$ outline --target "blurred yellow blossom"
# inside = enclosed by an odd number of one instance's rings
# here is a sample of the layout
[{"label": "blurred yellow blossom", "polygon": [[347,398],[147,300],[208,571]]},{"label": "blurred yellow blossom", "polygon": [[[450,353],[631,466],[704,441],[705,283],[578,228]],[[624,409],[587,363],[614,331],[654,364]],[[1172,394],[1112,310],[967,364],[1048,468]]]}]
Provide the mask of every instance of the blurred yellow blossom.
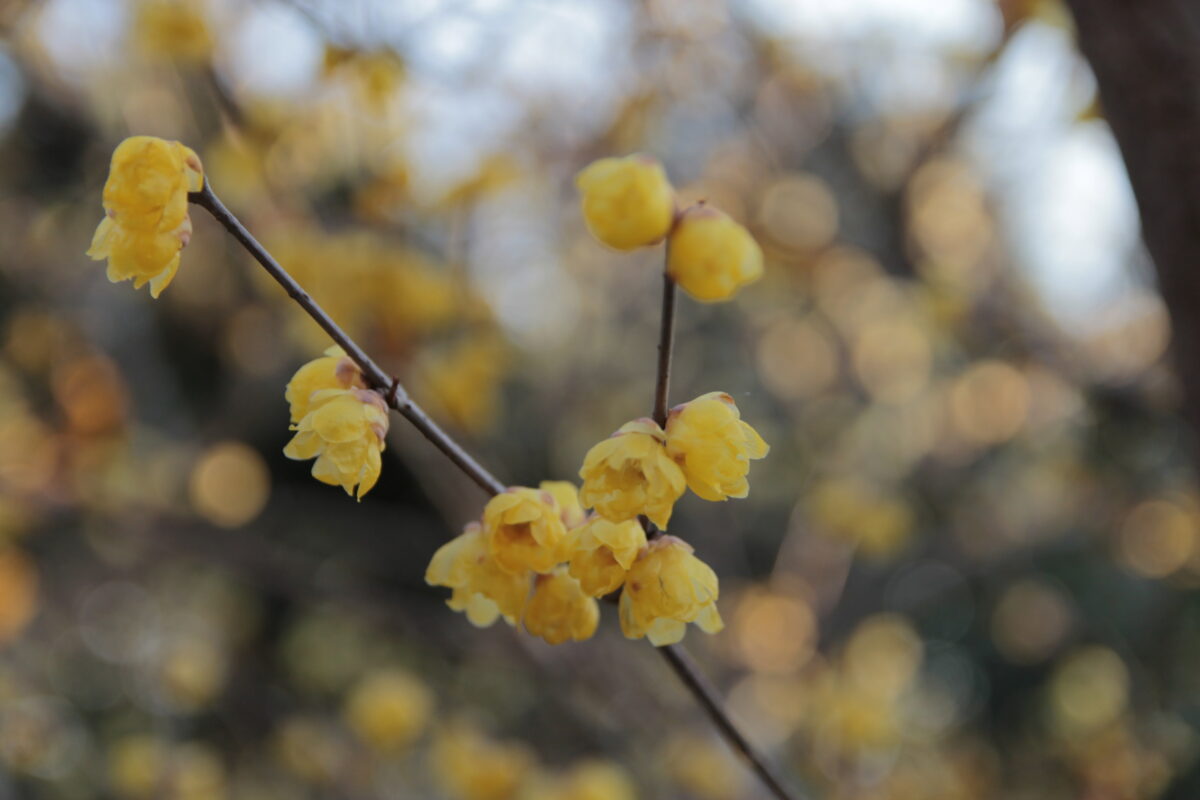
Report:
[{"label": "blurred yellow blossom", "polygon": [[647,540],[642,525],[635,520],[614,523],[598,516],[594,516],[583,525],[571,533],[568,545],[570,574],[577,579],[585,592],[594,597],[604,596],[620,588],[639,551],[646,546]]},{"label": "blurred yellow blossom", "polygon": [[110,744],[107,754],[107,771],[112,789],[120,796],[130,798],[147,798],[156,796],[160,792],[167,768],[168,754],[164,743],[149,735],[136,734],[123,737]]},{"label": "blurred yellow blossom", "polygon": [[728,300],[741,288],[759,279],[763,273],[763,254],[758,244],[746,229],[723,212],[709,206],[693,206],[683,213],[671,234],[668,246],[667,269],[669,275],[689,294],[697,300],[708,302]]},{"label": "blurred yellow blossom", "polygon": [[292,423],[298,423],[311,411],[311,398],[319,391],[334,389],[366,388],[359,368],[345,353],[339,345],[327,348],[323,357],[307,362],[296,372],[285,388],[285,399],[289,404]]},{"label": "blurred yellow blossom", "polygon": [[580,499],[585,507],[595,508],[596,512],[612,522],[623,522],[644,514],[662,529],[667,526],[675,503],[685,490],[686,481],[681,469],[666,453],[664,431],[648,417],[624,424],[616,433],[592,447],[586,455],[580,473],[583,483],[580,492]]},{"label": "blurred yellow blossom", "polygon": [[488,552],[501,568],[517,574],[522,574],[529,570],[542,573],[550,572],[561,559],[560,552],[566,532],[557,500],[548,490],[511,486],[508,490],[492,498],[485,507],[483,517],[483,533]]},{"label": "blurred yellow blossom", "polygon": [[578,581],[569,575],[565,567],[560,566],[548,574],[535,576],[534,590],[525,611],[524,626],[529,633],[540,637],[551,644],[560,644],[568,640],[582,641],[594,635],[599,619],[598,603],[582,589]]},{"label": "blurred yellow blossom", "polygon": [[707,737],[681,733],[673,736],[664,746],[663,761],[672,779],[690,794],[702,800],[735,800],[741,789],[741,779],[740,768],[724,745]]},{"label": "blurred yellow blossom", "polygon": [[533,755],[521,744],[492,742],[474,727],[457,720],[438,732],[432,748],[432,763],[435,780],[441,789],[454,800],[514,800],[523,783],[536,767]]},{"label": "blurred yellow blossom", "polygon": [[529,589],[529,579],[527,573],[513,573],[499,567],[489,555],[480,523],[470,523],[462,534],[439,548],[435,553],[426,571],[425,579],[428,584],[450,588],[454,591],[446,603],[454,610],[465,612],[470,622],[478,627],[488,627],[501,615],[513,626],[522,617]]},{"label": "blurred yellow blossom", "polygon": [[740,419],[740,413],[732,397],[722,392],[711,392],[671,410],[666,426],[666,451],[681,467],[689,487],[701,498],[711,501],[723,501],[730,497],[744,498],[749,492],[747,477],[751,459],[762,459],[770,448],[752,426]]},{"label": "blurred yellow blossom", "polygon": [[309,412],[291,428],[297,433],[284,449],[285,456],[297,460],[316,458],[311,474],[323,483],[342,486],[345,491],[359,499],[374,486],[381,472],[381,456],[389,423],[386,404],[377,392],[363,389],[323,389],[309,397]]},{"label": "blurred yellow blossom", "polygon": [[521,800],[636,800],[636,790],[626,770],[612,762],[595,759],[589,759],[576,764],[563,774],[541,777],[528,783],[520,795]]},{"label": "blurred yellow blossom", "polygon": [[151,295],[156,298],[172,280],[179,266],[181,250],[189,241],[192,231],[188,210],[188,192],[200,190],[203,184],[202,164],[195,152],[180,143],[147,136],[134,136],[124,140],[114,152],[103,194],[106,215],[97,228],[87,255],[96,260],[108,259],[107,276],[112,283],[132,279],[136,289],[149,282]]},{"label": "blurred yellow blossom", "polygon": [[425,685],[408,673],[397,669],[386,669],[367,675],[351,690],[345,705],[344,716],[349,726],[359,739],[381,752],[397,751],[409,746],[425,729],[434,707],[433,697]]},{"label": "blurred yellow blossom", "polygon": [[622,158],[604,158],[592,163],[577,175],[576,184],[581,193],[583,215],[589,231],[602,243],[619,250],[630,250],[656,243],[668,234],[674,218],[675,205],[674,192],[661,164],[645,155],[636,154]]},{"label": "blurred yellow blossom", "polygon": [[137,3],[133,29],[138,45],[146,54],[182,61],[203,61],[211,55],[213,39],[208,23],[201,8],[203,4],[194,0],[141,0]]},{"label": "blurred yellow blossom", "polygon": [[694,556],[692,547],[676,537],[663,536],[650,542],[627,574],[619,606],[622,631],[629,639],[646,637],[656,646],[678,643],[685,636],[686,623],[694,622],[707,633],[717,633],[725,626],[715,605],[719,591],[717,576],[709,566]]}]

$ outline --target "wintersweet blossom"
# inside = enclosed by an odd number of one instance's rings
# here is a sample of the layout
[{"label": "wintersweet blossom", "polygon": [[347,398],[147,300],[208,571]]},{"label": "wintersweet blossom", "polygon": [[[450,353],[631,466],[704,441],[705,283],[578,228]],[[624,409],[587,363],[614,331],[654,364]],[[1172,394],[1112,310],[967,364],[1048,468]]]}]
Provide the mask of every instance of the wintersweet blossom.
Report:
[{"label": "wintersweet blossom", "polygon": [[359,499],[373,487],[381,473],[381,456],[389,423],[386,404],[378,393],[370,389],[321,389],[310,396],[307,414],[291,427],[297,433],[284,449],[285,456],[297,460],[316,458],[311,474],[323,483],[342,486],[345,491]]},{"label": "wintersweet blossom", "polygon": [[693,555],[693,547],[675,537],[664,536],[651,541],[632,566],[627,574],[619,605],[620,622],[623,633],[629,638],[648,638],[656,647],[679,642],[684,637],[687,623],[694,622],[707,633],[717,633],[725,627],[716,606],[719,590],[717,576],[709,566]]},{"label": "wintersweet blossom", "polygon": [[330,389],[366,388],[361,372],[355,363],[347,356],[341,347],[335,345],[327,349],[324,356],[313,360],[300,367],[288,383],[285,390],[285,399],[289,404],[292,423],[297,423],[309,413],[311,397],[319,391]]},{"label": "wintersweet blossom", "polygon": [[452,588],[452,595],[446,602],[452,610],[464,612],[471,623],[478,627],[489,627],[502,615],[508,624],[515,625],[522,616],[529,592],[529,572],[514,573],[500,568],[489,555],[480,523],[470,523],[463,533],[438,549],[432,558],[425,574],[427,584]]},{"label": "wintersweet blossom", "polygon": [[705,302],[716,302],[731,299],[740,288],[759,279],[763,273],[763,254],[756,241],[746,229],[724,213],[710,206],[698,205],[684,211],[671,234],[668,247],[667,272],[692,298]]},{"label": "wintersweet blossom", "polygon": [[202,189],[203,173],[200,159],[194,151],[178,142],[147,136],[133,136],[122,141],[113,153],[109,175],[103,190],[103,203],[106,215],[97,228],[87,255],[95,260],[108,259],[107,278],[114,283],[132,279],[136,289],[149,282],[151,296],[157,298],[177,273],[182,249],[190,239],[192,226],[188,211],[188,193]]},{"label": "wintersweet blossom", "polygon": [[560,560],[560,551],[566,532],[561,515],[561,509],[553,494],[547,490],[522,487],[512,487],[490,499],[485,507],[483,517],[483,536],[489,554],[502,569],[519,574],[529,571],[544,573],[551,571]]},{"label": "wintersweet blossom", "polygon": [[661,528],[667,527],[675,502],[686,489],[686,481],[681,469],[666,453],[664,431],[648,417],[624,424],[616,433],[592,447],[586,455],[580,473],[583,483],[580,492],[580,499],[584,506],[594,508],[599,515],[613,522],[623,522],[644,514]]},{"label": "wintersweet blossom", "polygon": [[638,554],[648,544],[642,524],[635,520],[615,523],[594,515],[583,525],[571,532],[567,546],[570,574],[577,579],[585,592],[594,597],[601,597],[619,589]]},{"label": "wintersweet blossom", "polygon": [[689,488],[704,500],[715,501],[745,497],[749,490],[747,478],[751,460],[764,458],[770,448],[753,427],[740,419],[740,413],[732,397],[724,392],[711,392],[672,409],[665,428],[667,453],[681,467]]},{"label": "wintersweet blossom", "polygon": [[673,222],[675,207],[674,192],[661,165],[652,157],[636,154],[622,158],[606,158],[595,161],[577,175],[576,184],[581,194],[583,215],[588,228],[594,237],[603,243],[618,250],[631,250],[656,243],[667,235]]},{"label": "wintersweet blossom", "polygon": [[560,644],[568,640],[582,641],[594,635],[599,621],[599,609],[596,600],[584,592],[578,581],[567,572],[566,568],[560,566],[547,574],[535,576],[534,590],[525,611],[524,626],[528,633],[541,637],[550,644]]}]

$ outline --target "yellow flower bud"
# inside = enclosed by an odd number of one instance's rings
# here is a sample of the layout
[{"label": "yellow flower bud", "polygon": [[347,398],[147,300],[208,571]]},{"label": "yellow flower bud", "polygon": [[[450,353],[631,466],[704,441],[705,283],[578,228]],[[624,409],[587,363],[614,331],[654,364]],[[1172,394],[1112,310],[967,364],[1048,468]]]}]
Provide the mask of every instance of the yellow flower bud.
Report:
[{"label": "yellow flower bud", "polygon": [[298,460],[316,458],[312,471],[314,477],[328,485],[340,485],[349,494],[354,495],[356,485],[358,500],[374,486],[381,472],[381,453],[385,446],[384,438],[389,424],[386,405],[378,393],[369,389],[321,389],[310,396],[307,414],[290,428],[298,432],[283,450],[288,458]]},{"label": "yellow flower bud", "polygon": [[708,206],[695,206],[684,212],[671,234],[668,245],[667,272],[691,297],[704,302],[724,301],[734,296],[740,288],[759,279],[763,272],[763,255],[760,247],[748,231],[723,212]]},{"label": "yellow flower bud", "polygon": [[751,459],[762,459],[770,448],[752,426],[740,419],[740,413],[732,397],[722,392],[712,392],[671,409],[666,426],[666,452],[681,466],[688,485],[699,497],[711,501],[723,501],[730,497],[741,498],[748,494],[747,476]]},{"label": "yellow flower bud", "polygon": [[656,160],[644,155],[636,154],[622,158],[606,158],[595,161],[577,175],[576,184],[581,193],[583,215],[589,231],[602,243],[619,250],[631,250],[656,243],[668,234],[673,221],[675,206],[674,193],[663,168]]},{"label": "yellow flower bud", "polygon": [[297,371],[287,385],[284,396],[290,407],[292,423],[297,423],[310,411],[310,400],[314,394],[322,390],[335,389],[366,388],[359,368],[344,352],[340,346],[332,346],[325,351],[325,356],[308,362]]},{"label": "yellow flower bud", "polygon": [[436,551],[426,571],[425,579],[428,584],[450,588],[454,591],[446,603],[454,610],[464,612],[471,623],[478,627],[491,626],[501,614],[510,625],[514,625],[522,617],[529,592],[528,573],[513,573],[500,568],[488,553],[480,523],[471,523],[465,528],[464,533],[444,545]]},{"label": "yellow flower bud", "polygon": [[579,474],[584,481],[579,494],[584,506],[594,508],[600,516],[613,522],[623,522],[644,514],[662,529],[666,527],[676,501],[686,488],[686,481],[680,468],[667,454],[664,446],[665,435],[660,427],[649,419],[639,419],[626,424],[611,436],[592,447],[586,455]]},{"label": "yellow flower bud", "polygon": [[147,136],[136,136],[125,139],[114,152],[103,194],[106,215],[97,228],[87,255],[95,260],[108,259],[107,277],[112,283],[132,279],[136,289],[149,282],[151,295],[156,298],[172,280],[179,266],[181,249],[189,242],[192,227],[188,212],[188,192],[201,190],[203,183],[202,165],[195,152],[180,143]]},{"label": "yellow flower bud", "polygon": [[570,574],[577,579],[585,592],[594,597],[604,596],[620,588],[624,581],[628,570],[647,541],[642,525],[636,520],[614,523],[594,515],[582,526],[571,533],[568,546]]},{"label": "yellow flower bud", "polygon": [[583,591],[578,581],[569,575],[565,567],[557,567],[552,573],[537,576],[534,580],[534,590],[525,612],[524,625],[527,632],[542,638],[550,644],[560,644],[568,640],[583,641],[594,635],[599,619],[599,610],[597,602]]},{"label": "yellow flower bud", "polygon": [[501,568],[520,575],[528,571],[543,573],[550,572],[560,560],[560,553],[566,533],[558,503],[549,491],[522,487],[510,487],[507,491],[492,498],[485,507],[483,518],[483,533],[488,552]]},{"label": "yellow flower bud", "polygon": [[395,752],[408,746],[421,734],[428,722],[434,705],[430,691],[418,680],[405,672],[393,669],[380,671],[367,676],[353,688],[347,700],[344,715],[349,726],[364,743],[381,752]]},{"label": "yellow flower bud", "polygon": [[723,629],[724,625],[715,604],[719,591],[717,576],[709,566],[694,556],[692,547],[676,537],[664,536],[650,542],[628,572],[619,605],[620,621],[623,633],[629,638],[647,637],[656,646],[678,643],[685,636],[686,623],[694,622],[707,633],[715,633]]}]

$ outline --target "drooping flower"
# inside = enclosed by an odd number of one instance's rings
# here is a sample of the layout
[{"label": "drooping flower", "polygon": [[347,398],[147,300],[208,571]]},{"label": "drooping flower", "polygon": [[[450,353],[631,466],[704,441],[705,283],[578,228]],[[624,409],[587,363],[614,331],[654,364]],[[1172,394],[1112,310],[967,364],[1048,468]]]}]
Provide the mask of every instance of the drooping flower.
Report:
[{"label": "drooping flower", "polygon": [[592,447],[586,455],[580,473],[583,483],[580,492],[580,499],[584,506],[594,508],[599,515],[613,522],[623,522],[644,514],[662,529],[666,527],[676,501],[686,488],[686,481],[680,468],[666,453],[664,431],[650,419],[640,419],[625,424],[616,433]]},{"label": "drooping flower", "polygon": [[433,698],[428,688],[413,676],[401,670],[387,669],[369,674],[354,687],[347,698],[344,714],[347,724],[360,739],[379,752],[394,752],[407,747],[424,731],[433,710]]},{"label": "drooping flower", "polygon": [[671,409],[666,426],[666,449],[669,456],[680,465],[689,487],[701,498],[711,501],[723,501],[730,497],[741,498],[748,494],[748,473],[751,459],[762,459],[770,448],[753,427],[740,419],[740,413],[732,397],[723,392],[712,392]]},{"label": "drooping flower", "polygon": [[361,372],[355,363],[347,356],[341,347],[335,345],[327,349],[324,356],[308,362],[298,369],[286,386],[285,398],[289,404],[292,422],[297,423],[309,413],[311,397],[319,391],[330,389],[366,388]]},{"label": "drooping flower", "polygon": [[583,215],[589,231],[602,243],[619,250],[631,250],[656,243],[666,236],[672,225],[675,207],[674,192],[662,166],[653,158],[638,153],[624,158],[606,158],[595,161],[577,175],[576,184],[581,194]]},{"label": "drooping flower", "polygon": [[569,575],[565,567],[560,566],[548,574],[535,576],[534,589],[525,612],[524,625],[528,633],[541,637],[550,644],[560,644],[568,640],[582,641],[594,635],[599,619],[599,609],[596,600],[584,592],[577,580]]},{"label": "drooping flower", "polygon": [[725,626],[715,605],[719,591],[717,576],[709,566],[694,556],[692,547],[676,537],[663,536],[649,542],[627,574],[619,606],[620,621],[623,633],[629,638],[648,638],[655,647],[676,643],[684,637],[687,623],[694,622],[707,633],[716,633]]},{"label": "drooping flower", "polygon": [[671,234],[668,245],[667,272],[691,297],[704,302],[715,302],[730,299],[742,287],[759,279],[763,273],[763,254],[757,242],[745,228],[717,209],[703,205],[690,208],[683,213]]},{"label": "drooping flower", "polygon": [[523,487],[511,487],[506,491],[493,497],[485,507],[483,517],[483,534],[488,552],[500,567],[514,573],[522,574],[528,571],[543,573],[550,572],[560,560],[560,552],[566,533],[558,503],[552,493],[546,490]]},{"label": "drooping flower", "polygon": [[202,165],[196,153],[180,143],[147,136],[134,136],[124,140],[113,153],[109,175],[103,191],[103,203],[106,215],[97,228],[87,255],[95,260],[108,259],[107,278],[114,283],[132,279],[136,289],[149,282],[151,295],[156,298],[172,280],[179,266],[181,249],[189,242],[192,230],[188,209],[188,192],[201,190],[203,183]]},{"label": "drooping flower", "polygon": [[464,612],[471,623],[478,627],[489,627],[501,616],[512,626],[522,617],[529,592],[528,572],[515,573],[502,569],[489,555],[480,523],[470,523],[462,534],[438,549],[431,560],[424,577],[428,584],[452,589],[452,595],[446,602],[452,610]]},{"label": "drooping flower", "polygon": [[570,534],[568,547],[569,571],[587,594],[597,598],[606,595],[621,587],[629,570],[641,549],[647,545],[645,532],[641,524],[636,520],[614,523],[598,516],[594,516]]},{"label": "drooping flower", "polygon": [[342,389],[321,389],[309,396],[307,413],[291,428],[297,433],[284,449],[285,456],[297,460],[316,458],[311,474],[323,483],[342,486],[345,491],[359,499],[374,486],[381,472],[381,456],[389,423],[386,404],[377,392],[360,388]]}]

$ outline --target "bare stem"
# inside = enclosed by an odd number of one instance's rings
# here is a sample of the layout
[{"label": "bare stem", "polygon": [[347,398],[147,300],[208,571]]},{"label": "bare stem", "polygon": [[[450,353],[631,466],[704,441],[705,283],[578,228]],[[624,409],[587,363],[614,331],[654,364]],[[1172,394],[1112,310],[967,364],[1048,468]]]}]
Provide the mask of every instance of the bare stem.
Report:
[{"label": "bare stem", "polygon": [[778,800],[799,800],[799,796],[793,794],[784,785],[765,759],[747,739],[724,711],[719,694],[700,668],[683,648],[677,645],[667,645],[657,649],[709,715],[725,738],[746,760],[749,766]]},{"label": "bare stem", "polygon": [[291,298],[307,312],[361,369],[368,385],[382,394],[389,405],[407,419],[432,443],[481,488],[493,495],[504,491],[506,486],[480,464],[443,430],[411,399],[398,380],[382,370],[348,334],[339,327],[332,319],[285,270],[225,206],[212,190],[207,179],[202,190],[189,195],[190,201],[206,210],[234,236],[238,241],[285,290]]},{"label": "bare stem", "polygon": [[[503,492],[507,487],[473,458],[443,430],[410,398],[397,379],[384,372],[346,332],[342,330],[222,203],[206,180],[203,190],[188,195],[190,201],[208,211],[327,333],[361,369],[368,384],[382,394],[390,406],[407,419],[457,466],[484,490],[493,495]],[[780,800],[797,800],[797,796],[790,794],[726,713],[715,689],[683,649],[677,646],[657,648],[733,748],[742,755],[766,787]],[[675,282],[664,274],[663,333],[660,343],[658,388],[656,398],[655,418],[663,424],[666,418],[666,399],[671,357],[675,300]]]},{"label": "bare stem", "polygon": [[653,420],[661,426],[665,426],[667,421],[669,385],[673,351],[674,325],[677,292],[675,282],[669,274],[664,270],[661,320]]}]

